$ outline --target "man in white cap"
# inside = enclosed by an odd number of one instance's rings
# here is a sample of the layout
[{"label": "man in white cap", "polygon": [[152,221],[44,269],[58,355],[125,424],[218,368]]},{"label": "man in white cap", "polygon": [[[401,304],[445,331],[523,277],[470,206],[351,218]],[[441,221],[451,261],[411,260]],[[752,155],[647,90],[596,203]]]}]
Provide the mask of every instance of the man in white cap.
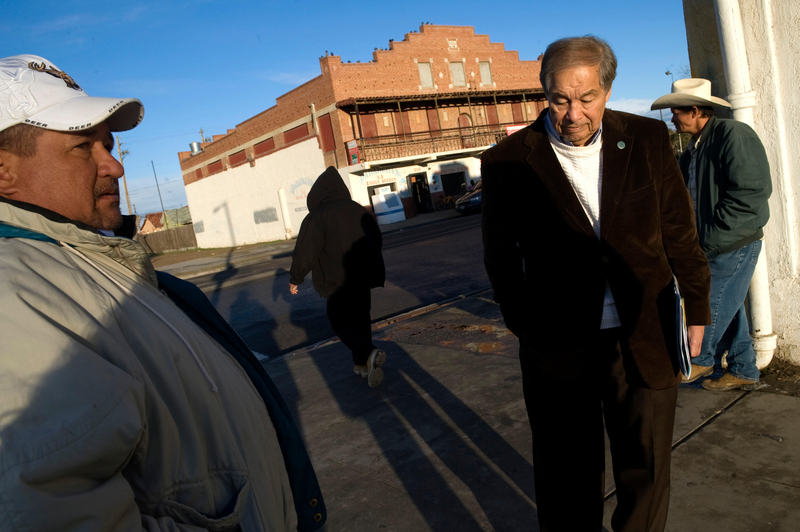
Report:
[{"label": "man in white cap", "polygon": [[752,385],[759,381],[759,374],[744,303],[762,245],[763,229],[769,218],[768,200],[772,189],[768,160],[762,143],[751,127],[742,122],[714,117],[714,106],[731,107],[727,101],[711,95],[711,82],[705,79],[691,78],[674,81],[671,94],[660,97],[651,105],[653,110],[670,108],[673,114],[672,121],[679,132],[688,132],[693,136],[679,163],[694,203],[700,244],[708,259],[711,272],[711,309],[712,323],[706,327],[700,355],[693,359],[690,382],[713,374],[716,360],[727,350],[727,371],[720,378],[703,380],[702,387],[711,390],[728,390]]},{"label": "man in white cap", "polygon": [[279,393],[249,349],[195,286],[155,271],[144,249],[131,238],[136,230],[132,217],[120,215],[118,181],[124,169],[112,156],[113,132],[132,129],[143,119],[143,106],[138,99],[90,98],[74,80],[45,58],[22,55],[0,59],[0,386],[0,523],[18,530],[246,530],[265,531],[316,530],[323,525],[326,513],[320,490],[301,437]]}]

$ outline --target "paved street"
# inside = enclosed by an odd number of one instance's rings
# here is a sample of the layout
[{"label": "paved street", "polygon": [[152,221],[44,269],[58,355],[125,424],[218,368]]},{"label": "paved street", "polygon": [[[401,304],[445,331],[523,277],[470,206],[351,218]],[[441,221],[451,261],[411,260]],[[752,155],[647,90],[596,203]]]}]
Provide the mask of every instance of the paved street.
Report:
[{"label": "paved street", "polygon": [[[507,333],[489,291],[390,325],[376,324],[376,341],[389,354],[384,382],[373,390],[352,373],[349,352],[338,342],[271,360],[264,364],[282,392],[301,427],[323,490],[329,516],[325,531],[447,532],[452,531],[538,531],[532,478],[531,435],[522,394],[516,339]],[[759,391],[708,392],[695,384],[680,387],[674,439],[672,504],[667,528],[668,532],[716,532],[797,531],[800,515],[800,399]],[[605,528],[610,531],[610,516],[616,504],[607,450]]]},{"label": "paved street", "polygon": [[[254,351],[271,356],[311,343],[323,340],[333,335],[325,313],[325,301],[313,289],[311,274],[307,277],[296,297],[289,293],[289,269],[291,265],[291,250],[284,250],[273,258],[192,278],[193,282],[203,289],[217,308]],[[372,316],[375,320],[462,294],[488,288],[489,284],[482,261],[482,246],[480,238],[480,216],[459,216],[421,227],[387,233],[384,237],[384,258],[387,274],[385,287],[372,290]]]},{"label": "paved street", "polygon": [[[388,352],[385,381],[376,389],[369,389],[364,381],[353,374],[349,351],[333,337],[315,348],[304,348],[263,362],[288,404],[303,433],[324,493],[328,514],[325,532],[537,531],[535,497],[532,479],[531,432],[523,400],[516,339],[506,331],[490,290],[374,323],[375,342]],[[800,529],[800,398],[780,395],[768,387],[750,391],[710,392],[696,384],[680,386],[673,443],[672,496],[667,531],[738,532],[795,531]],[[198,280],[197,271],[226,271],[228,263],[238,270],[253,258],[262,265],[292,252],[289,242],[262,249],[170,268],[175,273]],[[420,249],[425,252],[418,260],[405,252],[392,261],[424,262],[433,248],[444,248],[447,244],[419,238],[443,231],[457,220],[439,220],[435,223],[387,234],[387,247],[392,234],[403,235],[396,250]],[[605,530],[610,530],[610,517],[616,502],[607,450]],[[221,283],[231,289],[249,286],[250,282],[237,284],[235,273]],[[410,285],[400,285],[395,290],[429,295]],[[470,279],[481,279],[477,271]]]}]

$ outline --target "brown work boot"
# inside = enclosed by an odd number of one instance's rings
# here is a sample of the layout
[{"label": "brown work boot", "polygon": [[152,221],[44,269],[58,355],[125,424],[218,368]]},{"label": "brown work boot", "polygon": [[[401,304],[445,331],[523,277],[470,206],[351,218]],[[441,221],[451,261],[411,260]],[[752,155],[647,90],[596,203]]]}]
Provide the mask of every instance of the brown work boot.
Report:
[{"label": "brown work boot", "polygon": [[714,391],[718,391],[738,389],[742,388],[744,386],[750,386],[755,384],[759,381],[753,381],[739,378],[730,373],[726,373],[718,379],[712,380],[706,380],[702,382],[703,388]]},{"label": "brown work boot", "polygon": [[692,363],[691,368],[690,378],[688,379],[682,375],[682,383],[691,383],[701,378],[712,374],[714,370],[714,366],[701,366],[693,364]]}]

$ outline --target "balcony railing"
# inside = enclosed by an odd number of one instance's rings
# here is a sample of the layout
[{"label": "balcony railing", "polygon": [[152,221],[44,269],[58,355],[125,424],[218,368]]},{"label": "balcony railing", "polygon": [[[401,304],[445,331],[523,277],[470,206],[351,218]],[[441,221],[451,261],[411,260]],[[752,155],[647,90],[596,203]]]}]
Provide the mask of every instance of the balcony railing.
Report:
[{"label": "balcony railing", "polygon": [[372,137],[358,139],[358,145],[361,161],[373,161],[460,150],[495,144],[507,136],[505,126],[514,124],[500,124],[496,125],[469,127],[403,134]]}]

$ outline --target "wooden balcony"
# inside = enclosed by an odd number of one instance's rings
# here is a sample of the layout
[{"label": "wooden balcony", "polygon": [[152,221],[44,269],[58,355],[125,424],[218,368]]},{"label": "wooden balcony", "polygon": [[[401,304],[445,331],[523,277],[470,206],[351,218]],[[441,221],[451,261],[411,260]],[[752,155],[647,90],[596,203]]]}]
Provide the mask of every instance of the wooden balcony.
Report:
[{"label": "wooden balcony", "polygon": [[357,140],[361,162],[370,162],[446,152],[456,152],[460,150],[469,150],[480,147],[496,144],[507,136],[506,127],[515,124],[500,124],[496,125],[468,127],[393,135],[370,137]]}]

